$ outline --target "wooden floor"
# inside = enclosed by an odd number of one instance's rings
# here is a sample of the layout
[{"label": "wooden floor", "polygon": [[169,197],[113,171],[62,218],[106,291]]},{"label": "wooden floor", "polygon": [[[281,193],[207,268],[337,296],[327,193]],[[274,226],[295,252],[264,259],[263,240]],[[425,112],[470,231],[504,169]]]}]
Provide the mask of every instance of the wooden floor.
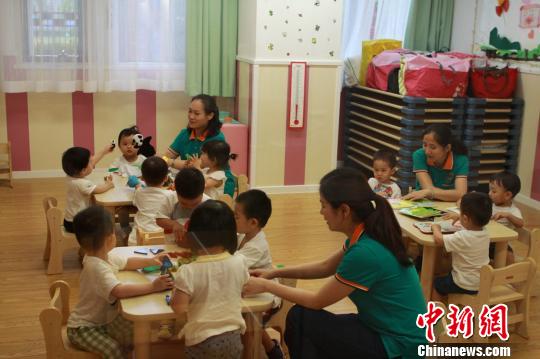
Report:
[{"label": "wooden floor", "polygon": [[[78,279],[80,271],[77,253],[69,253],[64,259],[64,274],[47,276],[42,256],[45,243],[46,224],[41,202],[46,195],[55,196],[63,208],[66,199],[63,179],[41,179],[37,180],[15,180],[13,189],[0,185],[0,282],[2,286],[0,297],[0,358],[45,358],[45,348],[38,318],[40,310],[48,304],[48,285],[59,278],[68,282],[72,288],[71,303],[76,303],[78,296]],[[343,235],[329,232],[326,225],[319,212],[318,194],[271,195],[273,203],[273,215],[265,229],[275,264],[289,265],[317,260],[342,247]],[[540,296],[532,299],[530,337],[529,341],[512,334],[510,340],[513,350],[512,357],[525,358],[540,357]],[[540,214],[523,208],[526,227],[540,227]],[[332,311],[341,313],[356,311],[350,300],[345,299],[328,308]],[[299,287],[314,290],[320,287],[324,280],[299,281]],[[518,254],[524,253],[525,248],[516,243]]]}]

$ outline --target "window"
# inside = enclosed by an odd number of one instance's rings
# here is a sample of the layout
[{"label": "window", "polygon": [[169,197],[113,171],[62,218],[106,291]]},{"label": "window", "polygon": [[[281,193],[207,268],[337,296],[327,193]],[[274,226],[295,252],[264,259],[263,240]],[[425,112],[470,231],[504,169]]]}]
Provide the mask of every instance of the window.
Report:
[{"label": "window", "polygon": [[81,0],[26,0],[26,18],[27,22],[26,27],[26,35],[25,61],[51,62],[72,62],[81,62],[82,30]]}]

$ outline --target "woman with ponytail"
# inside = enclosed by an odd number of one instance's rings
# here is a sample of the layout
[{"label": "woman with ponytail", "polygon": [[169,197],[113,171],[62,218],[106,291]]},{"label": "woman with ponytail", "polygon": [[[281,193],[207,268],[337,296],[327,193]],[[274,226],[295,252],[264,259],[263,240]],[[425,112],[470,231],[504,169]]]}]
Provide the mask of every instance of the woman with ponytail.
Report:
[{"label": "woman with ponytail", "polygon": [[[320,193],[321,213],[331,231],[340,232],[348,236],[342,248],[320,262],[268,270],[256,270],[244,288],[244,294],[270,292],[297,304],[288,312],[285,338],[291,358],[368,358],[417,357],[417,345],[426,344],[424,332],[416,326],[417,315],[425,313],[426,306],[416,271],[406,252],[401,236],[401,229],[388,202],[373,192],[363,175],[355,169],[341,168],[332,171],[324,176],[320,183]],[[316,292],[284,286],[270,280],[276,277],[306,279],[329,278],[325,285]],[[334,314],[321,309],[342,300],[347,295],[357,307],[358,314]]]},{"label": "woman with ponytail", "polygon": [[403,199],[414,200],[425,198],[434,199],[445,201],[458,201],[467,191],[467,178],[469,171],[469,163],[467,155],[467,150],[460,140],[453,137],[450,126],[445,124],[434,124],[426,128],[423,135],[423,147],[413,153],[413,170],[416,175],[416,190],[403,197]]}]

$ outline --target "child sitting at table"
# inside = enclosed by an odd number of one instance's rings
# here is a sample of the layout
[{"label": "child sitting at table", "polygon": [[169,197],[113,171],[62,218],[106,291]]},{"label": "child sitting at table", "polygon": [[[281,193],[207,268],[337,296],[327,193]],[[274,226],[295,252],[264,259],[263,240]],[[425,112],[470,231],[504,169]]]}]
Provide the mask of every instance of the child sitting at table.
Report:
[{"label": "child sitting at table", "polygon": [[236,159],[237,155],[233,153],[230,153],[230,147],[227,142],[218,140],[210,141],[204,143],[201,149],[201,153],[200,157],[195,157],[189,161],[190,165],[202,171],[205,179],[205,188],[204,192],[212,199],[217,199],[224,194],[225,181],[227,180],[225,171],[229,166],[229,159]]},{"label": "child sitting at table", "polygon": [[134,270],[149,266],[162,264],[159,257],[142,258],[136,257],[122,258],[109,253],[116,244],[112,217],[102,206],[92,206],[78,213],[74,219],[75,233],[77,240],[86,253],[83,262],[83,267],[80,277],[80,300],[70,315],[67,324],[67,336],[73,345],[83,350],[97,354],[104,358],[120,359],[125,357],[126,352],[130,350],[133,338],[133,323],[120,316],[116,304],[118,299],[131,297],[165,290],[172,287],[173,283],[167,274],[157,278],[152,282],[141,284],[124,284],[117,279],[115,274],[120,270]]},{"label": "child sitting at table", "polygon": [[111,145],[108,145],[94,156],[92,156],[89,150],[81,147],[72,147],[65,151],[62,156],[62,167],[67,176],[67,188],[66,205],[64,219],[64,227],[67,232],[73,233],[73,219],[78,212],[90,206],[91,198],[92,195],[102,193],[114,187],[111,176],[106,177],[104,183],[97,185],[87,178],[92,172],[96,164],[108,153],[112,151]]},{"label": "child sitting at table", "polygon": [[188,246],[183,240],[184,236],[184,226],[189,219],[195,207],[209,199],[210,199],[204,192],[205,181],[201,171],[194,168],[185,167],[177,173],[174,183],[177,196],[177,201],[170,215],[170,219],[162,218],[157,219],[157,224],[169,231],[175,233],[177,244],[182,247]]},{"label": "child sitting at table", "polygon": [[242,314],[242,289],[249,279],[249,275],[244,255],[233,255],[237,247],[236,225],[233,211],[224,202],[209,200],[196,207],[191,216],[186,235],[193,253],[199,257],[193,262],[180,266],[175,276],[175,287],[172,294],[171,307],[176,314],[187,313],[187,322],[178,337],[185,337],[185,353],[187,358],[241,358],[243,347],[240,335],[245,332],[246,327]]},{"label": "child sitting at table", "polygon": [[382,149],[374,153],[373,158],[373,171],[374,177],[368,179],[368,183],[373,191],[377,194],[385,198],[401,198],[401,191],[398,185],[391,180],[391,176],[395,174],[397,161],[394,153],[388,150]]},{"label": "child sitting at table", "polygon": [[[523,217],[520,210],[514,203],[514,197],[518,194],[521,189],[521,182],[519,178],[516,174],[508,172],[500,172],[494,174],[489,181],[489,197],[493,202],[493,214],[492,219],[502,224],[511,229],[514,229],[523,227]],[[506,253],[506,265],[514,264],[514,251],[508,243],[508,250]],[[495,258],[495,243],[489,244],[489,258]]]},{"label": "child sitting at table", "polygon": [[464,195],[461,199],[459,220],[464,229],[448,235],[443,235],[439,224],[432,224],[433,238],[438,246],[443,246],[446,251],[452,253],[452,272],[443,277],[435,278],[434,287],[431,299],[437,302],[450,293],[477,294],[480,282],[480,268],[489,263],[489,248],[490,238],[484,226],[489,223],[492,213],[492,202],[487,194],[476,192],[472,192]]},{"label": "child sitting at table", "polygon": [[141,177],[141,167],[146,157],[138,154],[138,149],[134,147],[133,139],[135,135],[140,133],[137,125],[121,130],[118,136],[118,147],[122,155],[115,159],[109,168],[114,169],[116,168],[119,173],[129,176],[133,175],[137,177]]},{"label": "child sitting at table", "polygon": [[[238,236],[238,246],[237,253],[241,254],[246,257],[247,263],[249,269],[267,269],[272,268],[272,260],[266,236],[263,230],[271,215],[272,209],[271,201],[264,191],[253,189],[242,193],[236,198],[234,210]],[[283,358],[284,355],[278,342],[271,339],[267,332],[263,329],[262,334],[262,343],[269,359],[279,358]],[[263,321],[268,321],[273,313],[280,307],[281,302],[280,298],[275,297],[273,309],[263,317]]]},{"label": "child sitting at table", "polygon": [[[135,191],[133,199],[133,204],[138,210],[135,216],[134,223],[134,227],[129,236],[128,245],[133,246],[137,244],[137,229],[139,228],[144,231],[149,232],[159,231],[161,228],[157,221],[160,218],[167,218],[172,211],[177,201],[175,192],[162,187],[168,176],[168,167],[164,159],[156,156],[147,158],[143,163],[141,170],[143,179],[147,186],[139,188]],[[171,235],[166,235],[166,242],[174,242],[174,237]]]}]

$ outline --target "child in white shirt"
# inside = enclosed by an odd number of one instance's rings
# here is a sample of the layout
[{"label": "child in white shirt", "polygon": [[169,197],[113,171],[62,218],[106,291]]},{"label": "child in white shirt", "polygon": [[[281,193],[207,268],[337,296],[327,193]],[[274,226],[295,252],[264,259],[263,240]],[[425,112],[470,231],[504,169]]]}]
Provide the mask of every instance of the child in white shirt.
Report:
[{"label": "child in white shirt", "polygon": [[[247,263],[249,269],[272,269],[272,262],[269,247],[263,228],[267,223],[271,215],[272,209],[271,201],[264,191],[253,189],[242,193],[236,198],[234,210],[238,234],[238,253],[246,257]],[[263,329],[262,334],[262,343],[269,359],[280,358],[284,358],[283,353],[277,341],[271,339],[267,332]],[[280,297],[274,297],[274,302],[273,309],[278,309],[281,303]],[[271,313],[270,313],[262,320],[271,318]]]},{"label": "child in white shirt", "polygon": [[[172,212],[177,200],[175,192],[161,187],[167,178],[168,172],[168,167],[165,161],[161,157],[154,156],[148,158],[143,162],[142,169],[142,176],[147,186],[137,189],[134,194],[133,203],[138,209],[134,221],[134,227],[129,236],[128,245],[137,245],[137,228],[149,232],[153,232],[161,230],[157,220],[161,218],[167,218]],[[174,235],[166,235],[166,241],[174,243],[175,240]]]},{"label": "child in white shirt", "polygon": [[[493,203],[492,213],[493,212],[492,219],[512,229],[522,228],[524,224],[523,218],[520,210],[513,202],[513,198],[519,193],[521,186],[520,180],[518,176],[512,173],[506,172],[501,172],[493,175],[490,180],[489,187],[489,195]],[[508,244],[507,257],[507,266],[515,262],[512,247]],[[494,258],[495,245],[491,243],[490,248],[490,258]]]},{"label": "child in white shirt", "polygon": [[121,130],[118,136],[118,147],[122,155],[116,159],[108,168],[112,169],[116,168],[119,173],[129,176],[133,175],[137,177],[141,177],[141,167],[146,157],[138,154],[138,149],[134,147],[133,136],[140,133],[136,125],[131,127]]},{"label": "child in white shirt", "polygon": [[[444,246],[445,250],[452,253],[452,271],[447,276],[436,278],[431,298],[435,301],[439,301],[445,296],[451,293],[477,294],[480,283],[480,270],[483,265],[489,264],[489,248],[490,238],[484,226],[488,224],[491,217],[492,203],[487,194],[475,192],[464,194],[461,200],[459,220],[464,229],[449,235],[442,234],[440,225],[433,223],[432,227],[434,240],[438,246]],[[453,219],[457,220],[456,213]]]},{"label": "child in white shirt", "polygon": [[374,176],[367,181],[373,191],[377,194],[385,198],[401,198],[401,191],[398,185],[391,180],[391,176],[395,174],[397,161],[394,153],[388,150],[382,149],[374,153],[373,158],[373,172]]},{"label": "child in white shirt", "polygon": [[86,253],[83,262],[83,267],[80,277],[80,300],[70,315],[67,324],[67,335],[71,343],[82,350],[97,354],[104,358],[122,359],[130,349],[133,339],[133,326],[131,322],[125,319],[120,315],[116,304],[118,299],[131,297],[165,290],[172,287],[173,283],[167,274],[157,278],[152,282],[141,284],[124,284],[117,279],[115,274],[120,270],[134,270],[148,266],[162,264],[159,257],[146,258],[135,257],[123,258],[109,254],[110,250],[115,247],[116,243],[112,218],[110,214],[100,206],[92,206],[78,213],[74,219],[75,233],[77,240]]},{"label": "child in white shirt", "polygon": [[237,245],[236,225],[233,212],[224,202],[209,200],[195,207],[190,219],[187,236],[192,252],[198,256],[195,261],[181,266],[175,276],[175,287],[172,294],[171,307],[176,314],[187,313],[187,322],[179,335],[185,338],[185,356],[189,358],[241,358],[243,349],[241,337],[246,327],[242,314],[242,289],[250,277],[244,256],[234,255]]},{"label": "child in white shirt", "polygon": [[189,219],[193,211],[197,206],[210,198],[204,193],[205,181],[202,172],[192,167],[185,167],[177,173],[174,182],[177,198],[177,202],[168,218],[157,218],[155,222],[167,232],[175,233],[176,239],[176,243],[181,247],[187,247],[188,245],[184,238],[185,226]]},{"label": "child in white shirt", "polygon": [[227,179],[225,171],[229,166],[229,159],[236,159],[237,155],[233,153],[230,153],[230,147],[227,142],[218,140],[212,140],[204,143],[201,149],[200,159],[196,157],[189,161],[190,165],[202,171],[205,178],[205,192],[211,199],[219,199],[220,196],[224,194],[225,183]]},{"label": "child in white shirt", "polygon": [[94,156],[92,156],[89,150],[81,147],[72,147],[65,151],[62,156],[62,167],[67,176],[67,188],[66,205],[64,219],[64,226],[66,231],[73,233],[73,219],[78,212],[90,206],[91,198],[92,195],[102,193],[114,187],[111,176],[106,177],[104,183],[97,185],[85,177],[91,174],[96,164],[108,153],[112,152],[112,146],[108,145]]}]

